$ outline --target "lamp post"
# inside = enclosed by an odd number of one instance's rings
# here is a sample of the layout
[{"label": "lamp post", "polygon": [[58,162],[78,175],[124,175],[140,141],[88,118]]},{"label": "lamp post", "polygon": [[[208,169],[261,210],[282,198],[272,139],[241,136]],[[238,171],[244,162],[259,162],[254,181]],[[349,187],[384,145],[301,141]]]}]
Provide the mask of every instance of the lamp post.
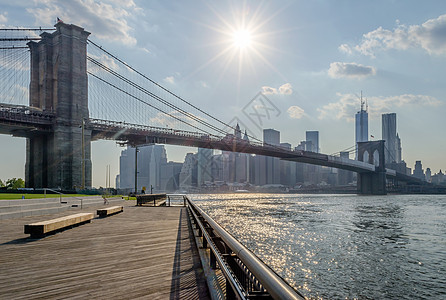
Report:
[{"label": "lamp post", "polygon": [[85,188],[85,147],[84,134],[85,120],[83,117],[82,121],[81,130],[82,139],[81,137],[81,157],[82,155],[81,164],[81,189],[84,190]]},{"label": "lamp post", "polygon": [[138,175],[137,166],[137,154],[139,150],[138,151],[138,146],[135,146],[135,196],[137,193],[137,173]]}]

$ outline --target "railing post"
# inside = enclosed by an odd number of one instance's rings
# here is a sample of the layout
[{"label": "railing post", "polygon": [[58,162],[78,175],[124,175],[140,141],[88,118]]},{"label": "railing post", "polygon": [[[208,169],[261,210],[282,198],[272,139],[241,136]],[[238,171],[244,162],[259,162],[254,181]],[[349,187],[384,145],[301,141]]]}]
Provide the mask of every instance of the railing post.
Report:
[{"label": "railing post", "polygon": [[210,251],[210,266],[212,269],[216,269],[216,259],[215,255],[213,251]]},{"label": "railing post", "polygon": [[228,279],[226,277],[226,299],[236,299],[235,294],[230,283]]}]

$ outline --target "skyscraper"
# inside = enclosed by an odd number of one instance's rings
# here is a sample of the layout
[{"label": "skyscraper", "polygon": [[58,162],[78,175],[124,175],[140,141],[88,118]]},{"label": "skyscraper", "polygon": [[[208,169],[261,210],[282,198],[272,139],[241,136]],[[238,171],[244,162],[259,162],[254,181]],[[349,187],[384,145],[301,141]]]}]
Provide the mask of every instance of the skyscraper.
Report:
[{"label": "skyscraper", "polygon": [[309,151],[319,153],[319,131],[306,131],[306,149],[304,150]]},{"label": "skyscraper", "polygon": [[202,186],[207,181],[213,181],[212,174],[213,153],[213,149],[202,148],[198,148],[197,159],[197,168],[198,166],[197,175],[197,182],[198,186]]},{"label": "skyscraper", "polygon": [[[266,176],[265,184],[280,184],[280,162],[279,158],[271,157],[261,157],[260,159],[265,161],[265,167],[264,171]],[[272,129],[263,129],[263,139],[264,143],[276,146],[280,146],[280,132],[276,130]],[[263,170],[259,171],[263,173]]]},{"label": "skyscraper", "polygon": [[[152,145],[148,146],[144,146],[138,147],[137,164],[137,176],[138,192],[144,187],[149,190],[151,185],[155,190],[159,190],[161,187],[161,166],[167,162],[167,157],[165,149],[163,145]],[[135,179],[135,148],[129,146],[121,152],[120,161],[120,171],[119,176],[120,180],[119,185],[121,189],[134,189]]]},{"label": "skyscraper", "polygon": [[382,114],[382,139],[385,140],[385,163],[399,162],[397,153],[398,145],[397,139],[396,122],[396,113],[389,113],[387,114]]},{"label": "skyscraper", "polygon": [[360,111],[357,112],[355,116],[355,144],[357,145],[358,142],[367,142],[368,140],[368,118],[367,105],[365,105],[365,103],[362,98],[362,92],[361,94],[361,104]]},{"label": "skyscraper", "polygon": [[272,129],[264,129],[263,132],[263,139],[264,143],[268,143],[267,144],[279,146],[280,144],[280,132],[276,130]]},{"label": "skyscraper", "polygon": [[[313,165],[309,164],[305,164],[304,171],[304,181],[307,183],[312,184],[316,184],[320,183],[320,176],[321,170],[320,166]],[[306,149],[304,150],[319,153],[320,150],[319,145],[319,131],[306,131],[306,140],[305,145]]]},{"label": "skyscraper", "polygon": [[421,161],[416,161],[414,170],[413,172],[413,176],[420,179],[424,181],[426,179],[422,165]]}]

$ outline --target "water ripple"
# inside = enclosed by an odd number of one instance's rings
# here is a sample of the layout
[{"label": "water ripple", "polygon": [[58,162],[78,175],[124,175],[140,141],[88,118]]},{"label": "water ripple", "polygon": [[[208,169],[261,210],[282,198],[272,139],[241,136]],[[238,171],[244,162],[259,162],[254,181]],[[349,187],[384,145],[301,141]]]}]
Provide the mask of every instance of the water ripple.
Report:
[{"label": "water ripple", "polygon": [[295,287],[310,299],[446,299],[446,272],[446,198],[442,196],[409,195],[387,196],[321,195],[228,194],[223,195],[193,195],[192,199],[196,200],[205,211]]}]

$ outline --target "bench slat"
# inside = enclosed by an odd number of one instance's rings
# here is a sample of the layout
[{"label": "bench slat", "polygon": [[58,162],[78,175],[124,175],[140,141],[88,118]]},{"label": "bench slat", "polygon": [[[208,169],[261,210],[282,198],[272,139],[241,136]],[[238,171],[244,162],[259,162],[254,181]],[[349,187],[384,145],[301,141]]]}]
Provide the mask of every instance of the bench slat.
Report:
[{"label": "bench slat", "polygon": [[28,224],[24,226],[24,234],[31,234],[31,236],[38,235],[43,235],[50,232],[67,227],[78,224],[91,221],[94,217],[93,213],[80,213],[67,216],[49,220]]},{"label": "bench slat", "polygon": [[97,215],[101,217],[103,217],[114,214],[118,213],[123,211],[123,206],[113,206],[111,207],[100,209],[97,210]]}]

